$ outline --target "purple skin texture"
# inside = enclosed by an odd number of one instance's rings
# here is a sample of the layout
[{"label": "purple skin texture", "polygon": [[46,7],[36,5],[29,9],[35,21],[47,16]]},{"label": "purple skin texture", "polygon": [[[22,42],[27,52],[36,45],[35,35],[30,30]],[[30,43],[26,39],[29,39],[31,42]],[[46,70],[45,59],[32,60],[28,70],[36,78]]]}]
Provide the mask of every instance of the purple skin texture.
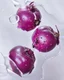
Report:
[{"label": "purple skin texture", "polygon": [[13,72],[19,75],[20,77],[21,75],[21,74],[15,63],[11,60],[9,62]]},{"label": "purple skin texture", "polygon": [[38,51],[43,52],[48,52],[52,50],[56,45],[57,44],[58,46],[59,42],[59,31],[56,25],[57,32],[56,32],[49,26],[44,26],[44,28],[37,28],[34,32],[32,36],[33,48],[36,48]]},{"label": "purple skin texture", "polygon": [[23,29],[21,30],[29,31],[33,29],[38,25],[40,24],[41,16],[40,11],[35,7],[33,3],[31,3],[23,9],[21,8],[18,9],[17,14],[19,16],[18,27],[19,28]]},{"label": "purple skin texture", "polygon": [[[35,59],[34,52],[30,49],[26,47],[21,46],[18,46],[14,47],[14,48],[10,50],[9,54],[9,58],[15,63],[18,68],[23,74],[30,73],[31,73],[34,68]],[[19,75],[20,75],[20,73],[11,62],[10,64],[11,66],[13,71]]]}]

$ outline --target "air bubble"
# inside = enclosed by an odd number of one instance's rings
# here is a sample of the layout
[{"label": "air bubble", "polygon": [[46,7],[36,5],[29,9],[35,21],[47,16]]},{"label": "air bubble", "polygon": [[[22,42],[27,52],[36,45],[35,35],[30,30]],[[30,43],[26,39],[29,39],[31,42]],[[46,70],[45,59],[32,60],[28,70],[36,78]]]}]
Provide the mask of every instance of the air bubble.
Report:
[{"label": "air bubble", "polygon": [[18,23],[19,19],[19,16],[15,14],[9,17],[9,19],[10,23],[14,24]]}]

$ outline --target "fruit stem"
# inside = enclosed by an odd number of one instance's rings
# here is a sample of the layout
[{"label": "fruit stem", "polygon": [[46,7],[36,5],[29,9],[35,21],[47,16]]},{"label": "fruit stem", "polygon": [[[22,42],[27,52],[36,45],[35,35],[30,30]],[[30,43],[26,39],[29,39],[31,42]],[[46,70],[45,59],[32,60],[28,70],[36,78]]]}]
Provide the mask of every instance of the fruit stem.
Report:
[{"label": "fruit stem", "polygon": [[55,32],[55,35],[57,39],[57,46],[59,43],[59,38],[60,34],[57,26],[56,24],[55,26],[57,30],[57,32]]},{"label": "fruit stem", "polygon": [[56,27],[56,28],[59,35],[59,31],[57,25],[54,26]]},{"label": "fruit stem", "polygon": [[33,0],[29,5],[31,5],[35,2]]}]

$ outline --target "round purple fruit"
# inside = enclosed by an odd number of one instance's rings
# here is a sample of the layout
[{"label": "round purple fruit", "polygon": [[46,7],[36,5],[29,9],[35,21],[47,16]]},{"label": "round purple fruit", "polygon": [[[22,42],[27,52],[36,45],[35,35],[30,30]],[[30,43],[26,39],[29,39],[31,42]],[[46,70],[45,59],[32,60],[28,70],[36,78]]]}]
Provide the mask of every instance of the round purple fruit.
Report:
[{"label": "round purple fruit", "polygon": [[35,30],[32,36],[33,48],[36,48],[38,51],[43,52],[47,52],[52,50],[56,45],[57,44],[58,46],[59,42],[59,31],[56,25],[57,32],[56,32],[49,26],[45,26],[42,28],[40,27]]},{"label": "round purple fruit", "polygon": [[[16,64],[14,65],[13,64],[11,61],[10,64],[12,68],[13,72],[17,73],[19,76],[21,71],[23,74],[30,73],[31,73],[34,67],[35,59],[34,52],[30,49],[26,47],[21,46],[18,46],[14,47],[14,48],[10,50],[9,54],[9,58]],[[16,65],[18,69],[17,70],[15,66]],[[20,72],[18,70],[19,68]]]},{"label": "round purple fruit", "polygon": [[38,25],[39,25],[41,20],[41,16],[40,12],[36,7],[34,4],[34,2],[32,2],[24,8],[19,8],[17,12],[18,17],[19,15],[18,28],[21,28],[22,30],[29,31],[33,29]]}]

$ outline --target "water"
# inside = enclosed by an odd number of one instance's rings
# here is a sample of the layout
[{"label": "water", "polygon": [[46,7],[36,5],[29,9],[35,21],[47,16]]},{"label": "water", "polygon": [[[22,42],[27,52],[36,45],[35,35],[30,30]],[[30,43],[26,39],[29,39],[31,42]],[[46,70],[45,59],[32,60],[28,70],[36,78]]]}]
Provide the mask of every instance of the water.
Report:
[{"label": "water", "polygon": [[[17,29],[16,26],[17,25],[12,25],[12,24],[16,24],[17,23],[19,19],[17,15],[16,14],[16,10],[13,15],[13,12],[11,15],[13,16],[10,16],[9,19],[11,23],[12,23],[11,25],[8,21],[7,23],[8,17],[8,13],[6,17],[4,17],[4,20],[2,25],[0,29],[1,30],[0,33],[1,33],[0,35],[2,35],[1,38],[0,42],[1,46],[0,48],[2,53],[4,54],[2,55],[5,55],[5,51],[8,56],[8,51],[13,47],[17,45],[24,45],[32,49],[31,36],[34,30],[27,33],[22,31],[22,30]],[[50,52],[46,53],[41,53],[34,49],[33,49],[35,53],[36,58],[35,67],[32,73],[30,74],[23,75],[23,77],[19,77],[22,79],[19,79],[19,80],[23,79],[21,80],[43,80],[45,75],[47,74],[44,74],[43,64],[48,60],[53,57],[59,56],[57,55],[59,54],[61,47],[61,43],[58,47],[57,45],[55,49]],[[57,19],[56,20],[55,16],[52,15],[47,12],[41,4],[35,3],[35,4],[38,8],[40,11],[42,15],[42,21],[40,25],[40,26],[45,25],[49,25],[53,27],[55,30],[55,25],[57,25],[60,31],[60,36],[61,34],[60,40],[63,39],[62,41],[64,41],[64,36],[63,38],[64,34],[64,30],[63,30],[64,28],[61,28],[61,26],[64,27],[64,25],[61,25]],[[0,67],[1,71],[0,69],[0,75],[1,77],[10,75],[10,77],[8,77],[9,80],[11,76],[12,77],[12,79],[16,77],[17,77],[17,80],[18,80],[18,79],[19,76],[14,73],[13,73],[9,64],[9,60],[7,56],[5,57],[7,58],[2,57],[1,62],[2,65],[0,65],[1,69]],[[16,8],[18,8],[22,6],[18,1],[19,0],[12,0],[13,4],[15,7]],[[26,0],[25,3],[26,4],[28,4],[29,1]],[[5,16],[6,14],[3,13]],[[2,13],[0,14],[2,15]],[[3,72],[2,70],[3,68]],[[14,76],[12,75],[14,74]],[[12,13],[12,10],[11,11]]]}]

